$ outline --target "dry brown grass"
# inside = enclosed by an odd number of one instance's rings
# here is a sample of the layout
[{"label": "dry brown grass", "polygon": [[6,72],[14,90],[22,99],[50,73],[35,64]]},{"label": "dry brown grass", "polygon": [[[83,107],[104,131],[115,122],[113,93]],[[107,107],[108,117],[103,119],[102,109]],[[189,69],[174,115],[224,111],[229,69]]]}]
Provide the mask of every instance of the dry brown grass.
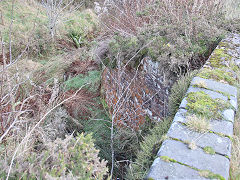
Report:
[{"label": "dry brown grass", "polygon": [[186,123],[189,128],[195,131],[203,133],[208,131],[210,128],[210,124],[209,120],[206,119],[202,117],[198,117],[195,115],[190,115],[192,116],[188,116],[187,119],[187,123]]}]

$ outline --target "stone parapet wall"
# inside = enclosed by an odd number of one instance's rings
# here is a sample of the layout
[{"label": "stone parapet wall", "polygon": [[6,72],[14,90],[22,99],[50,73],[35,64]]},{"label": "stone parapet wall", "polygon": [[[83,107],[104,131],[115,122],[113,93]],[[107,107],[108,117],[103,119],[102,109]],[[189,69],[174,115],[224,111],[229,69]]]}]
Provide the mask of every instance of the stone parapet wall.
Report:
[{"label": "stone parapet wall", "polygon": [[152,179],[156,180],[165,179],[229,179],[229,173],[231,154],[231,142],[233,134],[233,129],[235,114],[238,108],[237,97],[238,91],[237,86],[237,77],[236,72],[239,71],[240,61],[240,35],[236,34],[230,34],[227,38],[220,42],[218,46],[214,51],[204,66],[192,81],[184,99],[183,100],[168,132],[165,140],[164,140],[155,160],[152,165],[146,179]]}]

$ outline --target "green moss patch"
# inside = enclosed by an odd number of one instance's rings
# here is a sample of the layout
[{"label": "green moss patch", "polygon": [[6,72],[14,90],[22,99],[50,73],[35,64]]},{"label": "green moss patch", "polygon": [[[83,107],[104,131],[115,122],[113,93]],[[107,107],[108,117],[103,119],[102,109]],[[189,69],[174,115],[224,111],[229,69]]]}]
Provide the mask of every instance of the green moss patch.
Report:
[{"label": "green moss patch", "polygon": [[208,146],[207,146],[203,148],[204,152],[208,154],[214,155],[216,153],[214,149],[212,147]]},{"label": "green moss patch", "polygon": [[160,157],[163,161],[167,162],[171,162],[176,163],[177,161],[167,156],[162,156]]},{"label": "green moss patch", "polygon": [[200,77],[206,79],[214,79],[214,80],[227,82],[228,84],[232,85],[236,83],[236,79],[234,78],[232,73],[230,72],[225,71],[227,70],[221,69],[217,69],[211,70],[213,69],[206,69],[206,68],[202,70],[198,75]]},{"label": "green moss patch", "polygon": [[188,100],[187,107],[188,111],[190,114],[194,114],[198,116],[204,117],[208,119],[221,119],[222,117],[222,116],[221,112],[225,109],[227,109],[231,107],[230,103],[224,101],[220,99],[212,99],[209,95],[202,91],[198,91],[200,92],[192,92],[187,95],[187,102]]},{"label": "green moss patch", "polygon": [[232,57],[231,56],[227,54],[225,49],[217,49],[213,52],[212,56],[211,56],[209,61],[212,67],[220,68],[227,67],[221,63],[224,61],[231,61]]},{"label": "green moss patch", "polygon": [[225,178],[218,174],[214,174],[214,173],[208,170],[203,170],[199,171],[200,176],[210,179],[225,180]]}]

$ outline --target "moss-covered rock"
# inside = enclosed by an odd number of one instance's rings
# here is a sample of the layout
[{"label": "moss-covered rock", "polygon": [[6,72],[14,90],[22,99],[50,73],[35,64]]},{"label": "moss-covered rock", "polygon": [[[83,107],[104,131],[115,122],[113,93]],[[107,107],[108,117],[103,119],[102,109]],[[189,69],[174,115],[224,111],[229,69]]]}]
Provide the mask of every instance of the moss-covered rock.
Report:
[{"label": "moss-covered rock", "polygon": [[205,68],[197,75],[200,77],[206,79],[213,79],[221,82],[225,82],[231,85],[234,85],[236,83],[236,79],[234,77],[233,73],[227,71],[223,69],[209,69]]},{"label": "moss-covered rock", "polygon": [[232,58],[233,57],[228,54],[227,53],[225,49],[215,49],[215,50],[209,60],[211,66],[217,68],[222,68],[226,67],[226,64],[224,64],[224,61],[230,62]]},{"label": "moss-covered rock", "polygon": [[198,91],[200,92],[192,92],[187,95],[187,105],[188,113],[193,114],[204,117],[208,119],[221,119],[222,117],[222,116],[221,112],[225,109],[227,109],[231,107],[230,103],[224,101],[220,99],[212,99],[209,95],[202,91]]}]

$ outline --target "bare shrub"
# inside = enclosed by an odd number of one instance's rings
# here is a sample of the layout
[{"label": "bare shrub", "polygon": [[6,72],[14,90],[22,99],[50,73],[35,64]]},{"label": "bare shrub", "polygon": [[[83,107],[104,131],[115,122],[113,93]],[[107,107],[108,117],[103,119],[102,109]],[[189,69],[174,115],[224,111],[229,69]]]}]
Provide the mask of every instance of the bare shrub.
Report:
[{"label": "bare shrub", "polygon": [[60,21],[63,20],[64,16],[64,11],[68,11],[67,10],[70,12],[74,11],[80,7],[81,3],[79,4],[75,4],[75,7],[72,6],[74,2],[74,0],[42,0],[42,4],[45,9],[48,19],[48,29],[52,39],[54,39],[56,32],[58,26]]},{"label": "bare shrub", "polygon": [[105,30],[112,35],[115,33],[120,34],[120,36],[127,37],[131,36],[136,39],[137,46],[133,46],[126,51],[126,54],[131,53],[132,49],[140,47],[152,41],[152,43],[143,55],[152,57],[153,59],[162,62],[166,62],[177,74],[180,71],[185,71],[190,68],[192,69],[199,68],[204,62],[210,54],[212,50],[219,41],[225,32],[224,28],[219,28],[224,21],[224,10],[223,12],[224,1],[216,0],[205,1],[199,0],[190,1],[186,0],[166,0],[160,1],[154,0],[148,1],[142,0],[138,1],[132,0],[130,1],[124,1],[120,3],[111,2],[106,12],[101,14],[102,24],[106,26]]},{"label": "bare shrub", "polygon": [[[187,36],[195,35],[195,31],[199,29],[193,27],[201,21],[210,20],[213,22],[219,18],[219,15],[221,15],[224,2],[219,0],[212,0],[208,1],[196,0],[192,1],[184,0],[165,0],[161,1],[151,0],[131,0],[129,1],[117,1],[119,2],[112,1],[107,7],[108,11],[102,14],[102,22],[109,30],[113,32],[117,32],[121,33],[125,35],[137,35],[139,29],[144,28],[144,25],[150,25],[157,26],[170,25],[181,29],[183,34]],[[177,34],[179,29],[175,29]]]},{"label": "bare shrub", "polygon": [[108,10],[101,15],[102,21],[103,23],[109,31],[114,32],[118,32],[124,35],[137,35],[138,32],[140,28],[142,28],[145,24],[149,24],[150,22],[150,16],[145,16],[148,14],[145,14],[148,6],[154,2],[154,0],[129,0],[127,1],[112,1],[111,0],[109,4],[107,4],[107,8]]}]

